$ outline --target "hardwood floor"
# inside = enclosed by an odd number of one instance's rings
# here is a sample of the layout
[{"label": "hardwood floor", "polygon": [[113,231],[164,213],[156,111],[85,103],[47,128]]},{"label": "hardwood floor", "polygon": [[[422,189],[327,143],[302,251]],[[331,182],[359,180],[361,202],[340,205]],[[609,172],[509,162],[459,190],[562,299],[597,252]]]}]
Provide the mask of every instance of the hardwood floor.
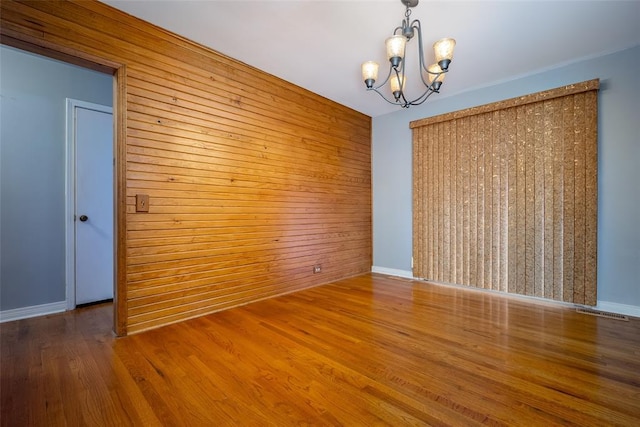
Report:
[{"label": "hardwood floor", "polygon": [[491,293],[434,285],[372,274],[349,279],[127,337],[115,338],[111,332],[112,306],[108,304],[81,309],[68,313],[1,324],[1,426],[116,425],[156,426],[293,425],[458,425],[613,425],[640,426],[640,320],[620,321],[577,313],[575,309]]}]

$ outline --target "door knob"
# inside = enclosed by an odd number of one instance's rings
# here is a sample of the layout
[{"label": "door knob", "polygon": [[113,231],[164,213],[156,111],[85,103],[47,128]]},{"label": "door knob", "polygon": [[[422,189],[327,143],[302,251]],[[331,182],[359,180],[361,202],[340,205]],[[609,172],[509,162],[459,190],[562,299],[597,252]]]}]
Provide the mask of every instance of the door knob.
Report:
[{"label": "door knob", "polygon": [[80,221],[83,222],[87,221],[88,220],[88,216],[84,215],[81,215],[79,218]]}]

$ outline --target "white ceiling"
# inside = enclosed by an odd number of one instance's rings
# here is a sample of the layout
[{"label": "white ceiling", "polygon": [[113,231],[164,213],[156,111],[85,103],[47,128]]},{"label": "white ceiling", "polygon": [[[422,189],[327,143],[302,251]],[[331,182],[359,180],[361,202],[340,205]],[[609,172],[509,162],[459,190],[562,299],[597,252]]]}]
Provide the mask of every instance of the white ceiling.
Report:
[{"label": "white ceiling", "polygon": [[[380,79],[386,74],[384,41],[401,22],[405,10],[400,0],[300,0],[294,1],[272,0],[241,1],[199,0],[101,0],[105,3],[347,106],[373,117],[395,111],[400,107],[387,104],[373,92],[366,92],[360,73],[360,63],[371,59],[381,63]],[[422,0],[411,14],[422,22],[426,57],[432,62],[432,43],[441,37],[454,37],[457,44],[449,73],[438,97],[448,96],[545,70],[586,58],[640,45],[640,1],[452,1]],[[407,61],[414,61],[417,54],[416,39],[407,48]],[[408,83],[420,78],[409,74]]]}]

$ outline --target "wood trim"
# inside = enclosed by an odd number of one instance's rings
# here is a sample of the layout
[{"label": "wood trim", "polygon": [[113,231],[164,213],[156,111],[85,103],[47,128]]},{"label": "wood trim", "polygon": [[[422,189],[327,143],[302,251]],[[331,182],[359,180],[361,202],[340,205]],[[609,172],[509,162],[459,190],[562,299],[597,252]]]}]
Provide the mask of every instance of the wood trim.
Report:
[{"label": "wood trim", "polygon": [[599,89],[599,79],[595,79],[586,81],[523,96],[470,108],[440,115],[421,119],[410,122],[410,128],[413,129],[419,127],[480,114],[489,113],[513,107],[520,106],[588,91]]},{"label": "wood trim", "polygon": [[114,330],[117,335],[122,336],[127,335],[128,290],[126,273],[127,269],[127,237],[126,233],[127,227],[127,193],[126,189],[127,175],[127,82],[127,70],[126,65],[122,65],[115,70],[114,81],[114,110],[115,162],[115,175],[116,179],[115,186],[115,253],[116,269],[115,273],[116,283],[114,295]]},{"label": "wood trim", "polygon": [[[15,27],[10,25],[4,26],[0,26],[0,43],[5,45],[61,61],[107,74],[113,74],[114,70],[118,68],[120,64],[92,55],[84,54],[83,52],[69,49],[65,49],[59,45],[42,40],[42,34],[36,33],[37,36],[29,35],[34,32],[20,26]],[[21,30],[26,32],[18,32],[17,28]]]}]

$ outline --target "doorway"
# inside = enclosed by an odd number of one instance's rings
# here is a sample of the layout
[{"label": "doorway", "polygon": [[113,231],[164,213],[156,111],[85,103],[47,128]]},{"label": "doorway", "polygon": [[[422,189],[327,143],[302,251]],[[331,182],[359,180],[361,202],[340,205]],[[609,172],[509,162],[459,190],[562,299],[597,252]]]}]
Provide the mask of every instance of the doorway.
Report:
[{"label": "doorway", "polygon": [[113,179],[114,175],[113,118],[111,107],[67,98],[66,159],[67,206],[66,265],[67,288],[66,293],[67,309],[74,309],[77,305],[112,300],[114,293],[114,259],[113,234],[114,204]]},{"label": "doorway", "polygon": [[[76,52],[77,57],[63,53],[51,45],[44,47],[3,36],[0,45],[3,61],[2,102],[12,104],[2,109],[3,120],[2,157],[3,166],[2,217],[2,312],[20,312],[20,318],[44,315],[69,309],[67,298],[66,262],[67,218],[65,130],[66,122],[66,98],[80,99],[106,105],[113,104],[111,153],[113,178],[109,181],[114,225],[111,249],[115,257],[112,263],[113,321],[116,335],[126,335],[126,288],[120,285],[125,279],[124,239],[122,234],[126,227],[125,185],[124,187],[126,161],[124,152],[126,99],[126,69],[125,65]],[[14,69],[11,73],[5,72],[10,64]],[[41,112],[48,115],[42,117],[35,114]],[[94,76],[100,83],[93,81]]]}]

